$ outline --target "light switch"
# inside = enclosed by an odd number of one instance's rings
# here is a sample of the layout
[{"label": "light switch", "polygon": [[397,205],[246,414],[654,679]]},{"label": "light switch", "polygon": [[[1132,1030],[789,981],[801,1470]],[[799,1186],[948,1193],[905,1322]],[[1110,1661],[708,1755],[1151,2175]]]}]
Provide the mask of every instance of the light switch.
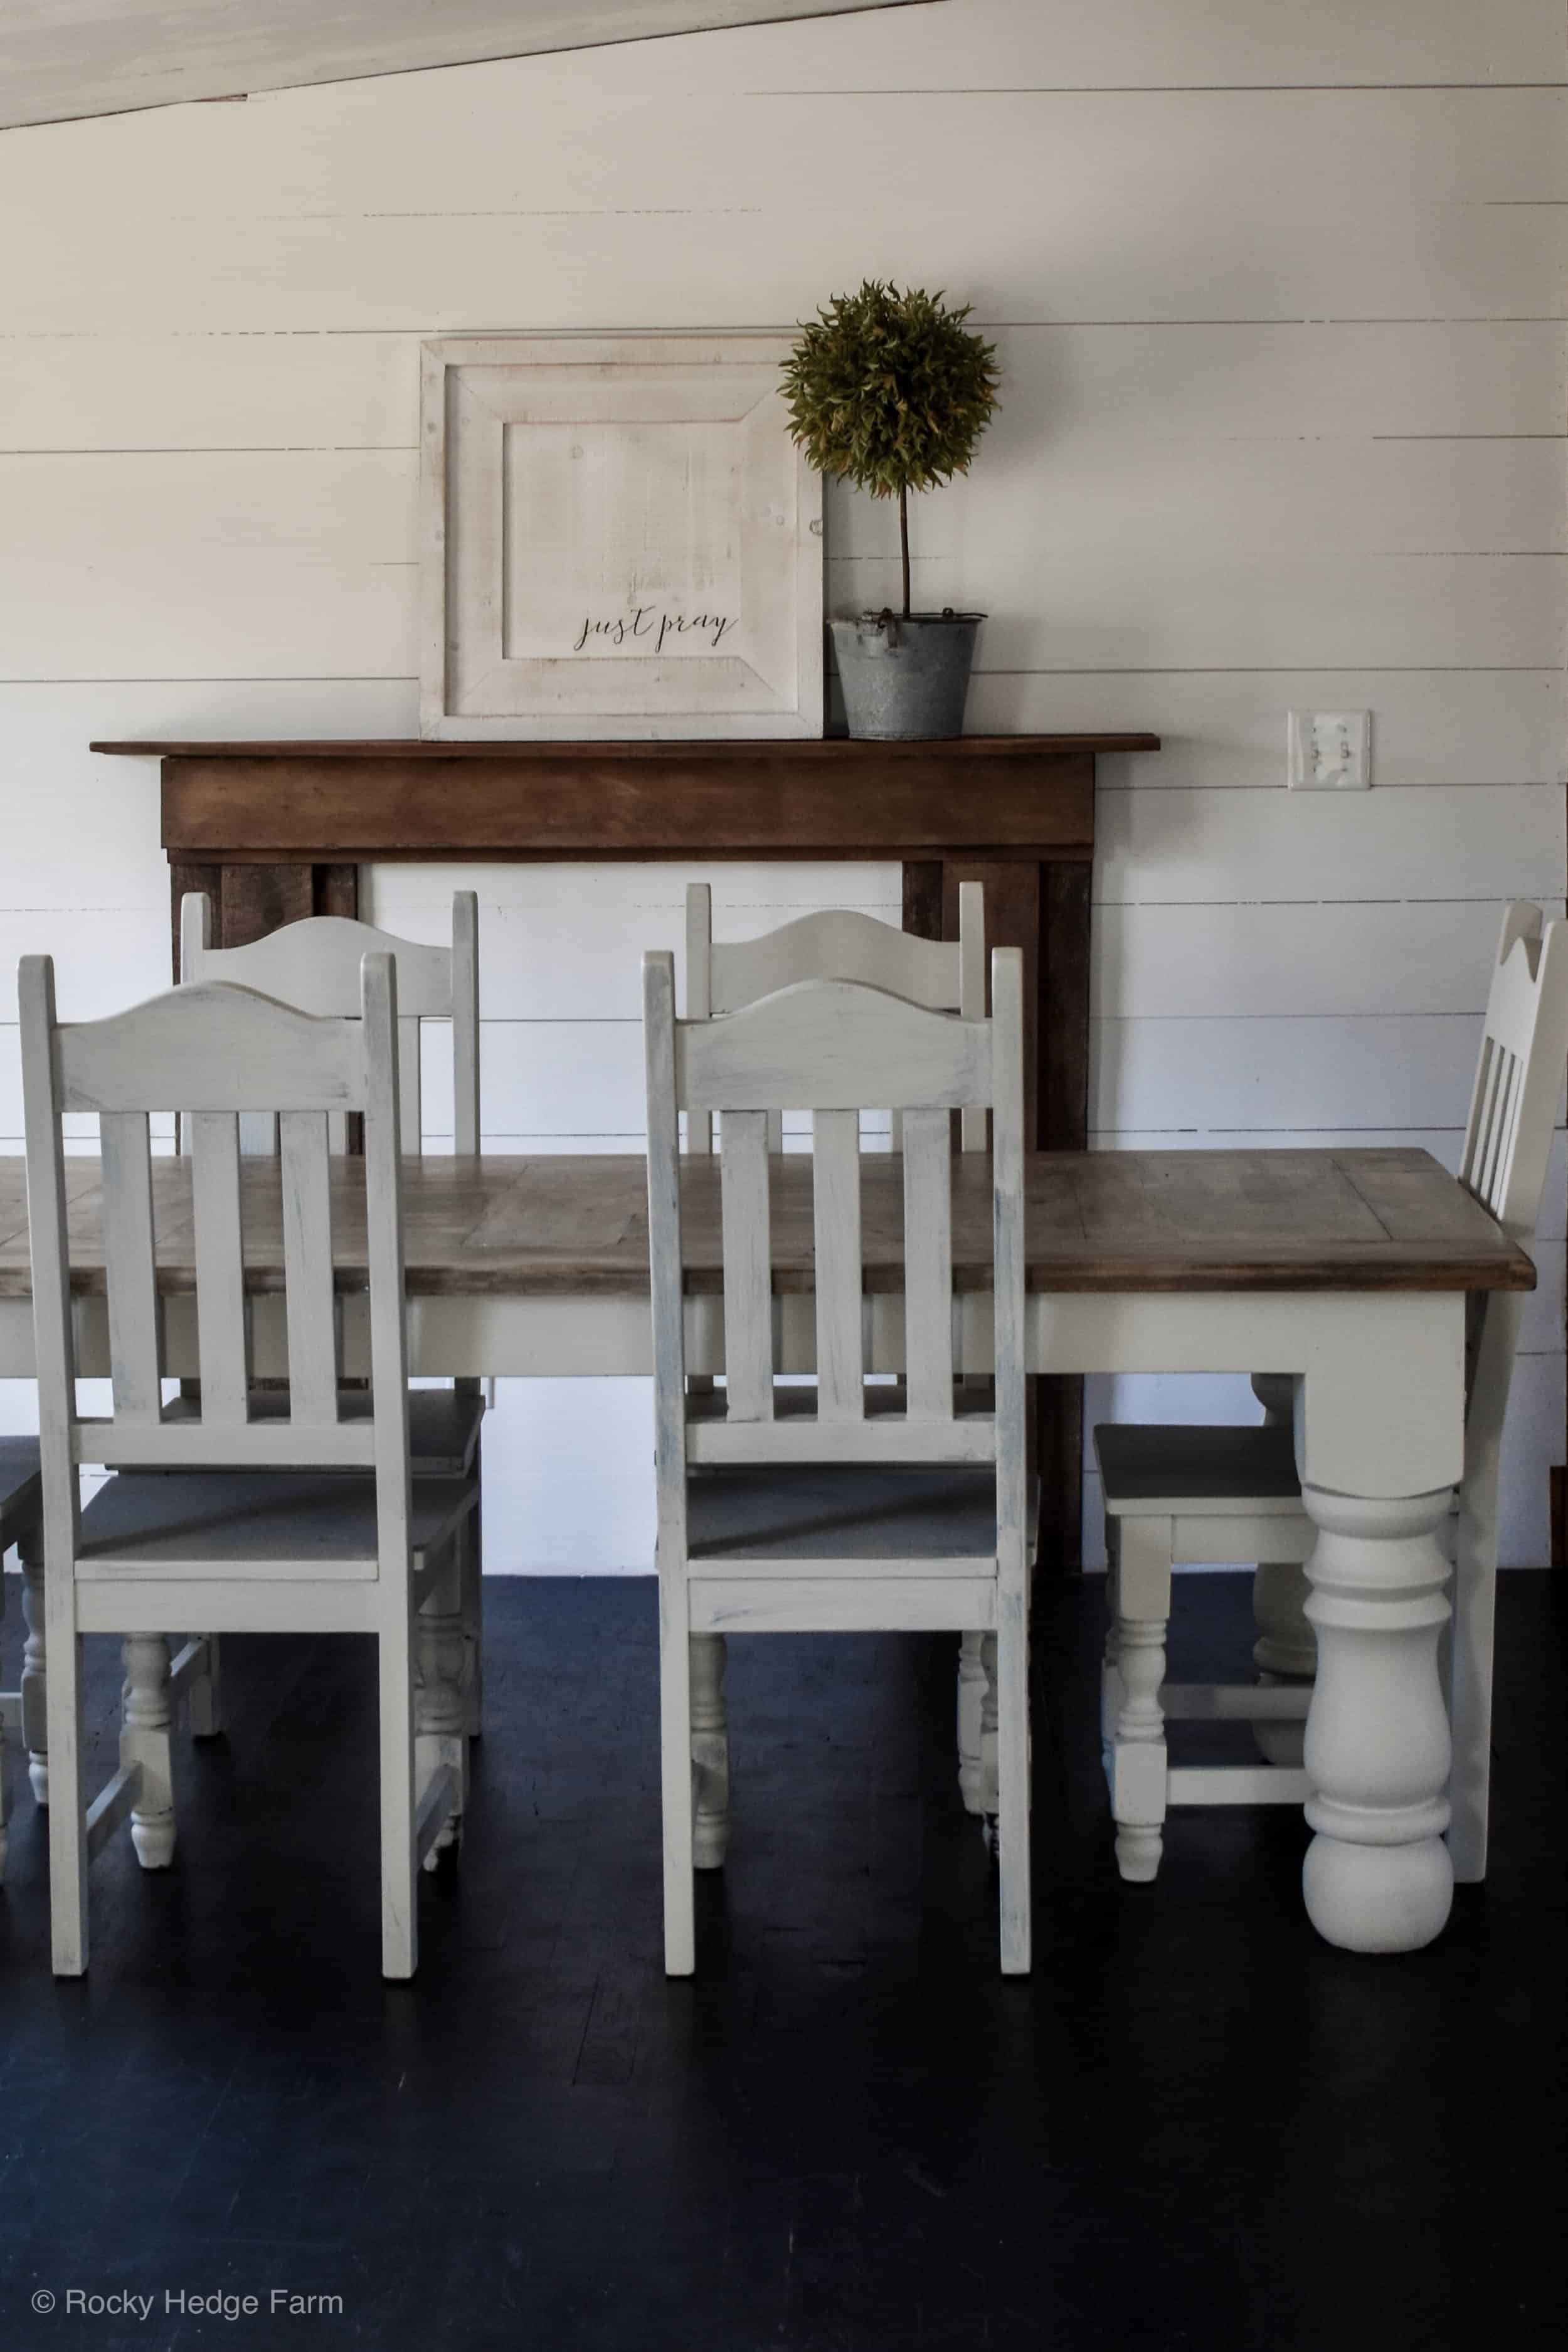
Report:
[{"label": "light switch", "polygon": [[1371,713],[1366,711],[1331,713],[1292,710],[1289,715],[1289,752],[1288,784],[1292,789],[1319,790],[1364,790],[1370,787]]}]

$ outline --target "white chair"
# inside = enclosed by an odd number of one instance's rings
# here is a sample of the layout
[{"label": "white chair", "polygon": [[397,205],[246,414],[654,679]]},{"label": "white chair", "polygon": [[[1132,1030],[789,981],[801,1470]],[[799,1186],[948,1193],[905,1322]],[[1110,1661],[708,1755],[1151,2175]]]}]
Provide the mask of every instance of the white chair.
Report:
[{"label": "white chair", "polygon": [[[181,901],[181,982],[221,982],[252,988],[305,1012],[325,1017],[358,1017],[361,961],[366,952],[389,952],[397,971],[401,1143],[404,1153],[417,1157],[422,1148],[421,1026],[426,1020],[450,1024],[453,1069],[453,1150],[461,1156],[479,1150],[479,1088],[477,895],[454,893],[450,948],[403,940],[360,921],[331,917],[305,918],[239,948],[223,949],[212,945],[212,904],[205,893],[187,893]],[[410,1433],[416,1476],[479,1476],[483,1386],[470,1378],[442,1388],[415,1390],[410,1398]],[[479,1733],[482,1709],[482,1515],[476,1512],[462,1538],[465,1714],[470,1736]],[[242,1122],[242,1148],[272,1154],[277,1149],[274,1120],[252,1116]],[[287,1398],[263,1390],[251,1401],[254,1413],[286,1410]],[[346,1120],[338,1117],[331,1129],[335,1151],[346,1146]],[[216,1707],[209,1721],[193,1717],[193,1730],[217,1729]],[[342,1401],[344,1411],[363,1410],[349,1393]]]},{"label": "white chair", "polygon": [[[1111,1622],[1102,1684],[1102,1730],[1121,1876],[1147,1882],[1158,1872],[1166,1810],[1173,1804],[1302,1802],[1309,1792],[1299,1738],[1310,1698],[1312,1608],[1303,1570],[1317,1533],[1302,1507],[1287,1402],[1291,1382],[1258,1381],[1273,1410],[1263,1427],[1100,1425],[1094,1434],[1106,1505]],[[1460,1165],[1460,1180],[1516,1240],[1528,1244],[1536,1227],[1568,1043],[1568,923],[1545,925],[1537,907],[1515,902],[1505,911]],[[1524,1296],[1480,1293],[1470,1304],[1465,1466],[1452,1521],[1457,1572],[1448,1657],[1449,1704],[1454,1739],[1449,1844],[1459,1880],[1481,1878],[1486,1859],[1499,1454]],[[1259,1685],[1173,1685],[1163,1680],[1173,1566],[1211,1561],[1258,1562]],[[1171,1767],[1166,1754],[1165,1722],[1193,1718],[1251,1720],[1264,1753],[1291,1761],[1241,1767]]]},{"label": "white chair", "polygon": [[[835,982],[799,982],[720,1020],[676,1021],[673,959],[665,951],[644,957],[658,1480],[666,1967],[675,1976],[694,1969],[694,1781],[691,1636],[731,1632],[983,1629],[996,1696],[1002,1968],[1022,1974],[1030,1961],[1027,1723],[1027,1483],[1025,1451],[1021,956],[1006,949],[992,957],[992,1018],[975,1022],[914,1007],[878,989]],[[902,1113],[906,1252],[903,1386],[867,1385],[860,1223],[859,1112],[871,1107]],[[958,1383],[953,1342],[951,1111],[990,1107],[994,1131],[994,1401]],[[789,1108],[812,1111],[816,1389],[776,1383],[767,1116]],[[723,1121],[719,1181],[725,1387],[694,1394],[686,1379],[687,1313],[679,1125],[680,1113]]]},{"label": "white chair", "polygon": [[[8,1849],[9,1783],[5,1734],[18,1730],[30,1755],[30,1769],[37,1801],[47,1802],[46,1737],[42,1718],[44,1683],[37,1641],[42,1632],[41,1538],[42,1507],[39,1452],[36,1439],[17,1436],[0,1439],[0,1554],[17,1546],[28,1598],[26,1605],[28,1632],[19,1690],[0,1693],[0,1880],[4,1875]],[[4,1612],[4,1584],[0,1580],[0,1618]]]},{"label": "white chair", "polygon": [[[88,1861],[126,1817],[143,1867],[167,1866],[175,1837],[170,1743],[171,1701],[203,1667],[199,1638],[172,1663],[165,1626],[195,1623],[222,1631],[358,1631],[374,1635],[379,1652],[383,1969],[392,1978],[414,1971],[416,1871],[460,1818],[465,1768],[455,1542],[477,1499],[472,1479],[410,1481],[394,966],[386,955],[365,958],[360,1019],[316,1019],[252,992],[222,985],[182,986],[121,1015],[84,1024],[58,1024],[50,959],[22,961],[19,994],[46,1545],[52,1948],[57,1974],[86,1969]],[[259,1109],[279,1117],[289,1381],[288,1415],[254,1413],[244,1278],[238,1118]],[[201,1413],[171,1419],[165,1410],[148,1113],[171,1109],[188,1118]],[[64,1113],[97,1113],[100,1121],[111,1414],[89,1420],[78,1412],[71,1263],[60,1121]],[[372,1389],[369,1417],[342,1412],[332,1264],[328,1118],[363,1113]],[[126,1694],[119,1769],[89,1807],[82,1802],[79,1636],[102,1632],[124,1636]],[[418,1608],[423,1697],[416,1801],[413,1639]],[[82,1507],[78,1468],[87,1462],[118,1471]]]},{"label": "white chair", "polygon": [[[731,1013],[785,986],[815,979],[877,986],[910,1003],[977,1020],[984,1017],[985,933],[984,885],[959,884],[957,941],[927,940],[854,909],[818,910],[748,940],[715,942],[710,885],[689,883],[686,898],[686,1019],[698,1020]],[[721,1867],[728,1843],[728,1752],[724,1641],[721,1635],[699,1635],[692,1641],[692,1703],[698,1751],[704,1759],[694,1836],[696,1867]],[[985,1675],[979,1631],[961,1634],[956,1700],[960,1790],[967,1811],[988,1819],[994,1811],[994,1742],[988,1780],[982,1728]],[[960,1114],[962,1146],[966,1150],[985,1150],[985,1111],[973,1108]],[[686,1150],[702,1154],[713,1150],[712,1117],[695,1113],[687,1119]],[[774,1153],[784,1150],[783,1113],[768,1116],[768,1149]]]}]

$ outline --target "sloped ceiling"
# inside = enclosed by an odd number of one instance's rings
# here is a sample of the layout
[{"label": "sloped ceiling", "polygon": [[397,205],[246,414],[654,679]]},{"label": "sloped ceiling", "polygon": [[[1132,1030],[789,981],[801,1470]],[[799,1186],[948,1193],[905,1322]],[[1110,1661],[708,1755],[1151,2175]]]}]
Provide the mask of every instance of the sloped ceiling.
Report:
[{"label": "sloped ceiling", "polygon": [[0,0],[0,129],[252,92],[731,26],[908,5],[908,0]]}]

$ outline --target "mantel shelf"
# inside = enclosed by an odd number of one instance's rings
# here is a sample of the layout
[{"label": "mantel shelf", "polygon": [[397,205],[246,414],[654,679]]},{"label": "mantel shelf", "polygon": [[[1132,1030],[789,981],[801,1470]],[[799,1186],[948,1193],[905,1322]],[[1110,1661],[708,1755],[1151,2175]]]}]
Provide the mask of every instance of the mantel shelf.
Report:
[{"label": "mantel shelf", "polygon": [[264,760],[298,759],[373,761],[391,757],[468,763],[569,761],[588,765],[624,761],[679,761],[683,764],[742,761],[805,766],[824,762],[848,768],[890,761],[1005,759],[1055,754],[1157,751],[1162,739],[1143,730],[1039,735],[968,736],[940,741],[875,742],[844,737],[801,740],[726,741],[598,740],[589,743],[534,740],[442,741],[416,739],[221,741],[100,740],[90,743],[91,751],[112,756]]}]

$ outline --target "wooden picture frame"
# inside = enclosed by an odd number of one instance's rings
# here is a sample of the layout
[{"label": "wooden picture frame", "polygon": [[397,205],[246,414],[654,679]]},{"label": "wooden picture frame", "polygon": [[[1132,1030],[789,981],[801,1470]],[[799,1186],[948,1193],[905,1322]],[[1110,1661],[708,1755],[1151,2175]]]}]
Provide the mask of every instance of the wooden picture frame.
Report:
[{"label": "wooden picture frame", "polygon": [[790,441],[778,379],[790,338],[774,332],[444,338],[422,349],[421,735],[433,740],[818,737],[823,733],[822,483]]}]

